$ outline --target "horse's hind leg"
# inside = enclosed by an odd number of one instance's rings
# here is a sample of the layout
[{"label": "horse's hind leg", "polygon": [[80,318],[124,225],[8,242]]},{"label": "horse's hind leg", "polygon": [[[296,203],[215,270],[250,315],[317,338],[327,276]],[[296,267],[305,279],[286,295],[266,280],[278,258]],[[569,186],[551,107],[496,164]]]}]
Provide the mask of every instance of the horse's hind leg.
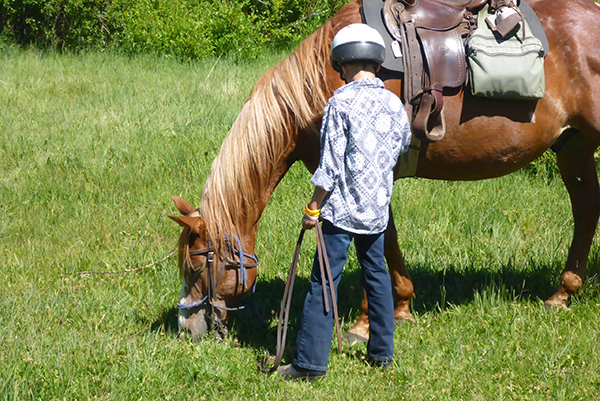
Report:
[{"label": "horse's hind leg", "polygon": [[564,146],[557,154],[557,159],[562,178],[570,195],[574,220],[574,234],[565,268],[561,277],[561,283],[556,293],[545,302],[547,308],[566,308],[566,304],[572,294],[576,294],[582,286],[582,280],[585,276],[588,257],[600,214],[600,189],[594,159],[594,153],[596,146],[590,139],[578,131],[571,131],[571,137],[567,141]]},{"label": "horse's hind leg", "polygon": [[[390,207],[390,217],[387,229],[385,233],[385,256],[389,269],[392,282],[392,289],[395,306],[394,315],[396,322],[411,321],[415,321],[410,311],[410,302],[414,295],[414,289],[400,249],[398,245],[397,235],[392,212]],[[361,304],[360,315],[353,327],[348,332],[345,337],[345,340],[350,343],[357,341],[363,342],[367,340],[369,335],[368,304],[365,292]]]}]

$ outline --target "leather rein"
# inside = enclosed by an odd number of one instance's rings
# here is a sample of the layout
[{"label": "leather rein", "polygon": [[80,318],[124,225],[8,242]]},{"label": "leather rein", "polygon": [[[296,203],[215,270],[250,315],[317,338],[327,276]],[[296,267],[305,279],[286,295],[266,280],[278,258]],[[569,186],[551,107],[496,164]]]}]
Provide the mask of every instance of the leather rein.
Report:
[{"label": "leather rein", "polygon": [[[302,229],[299,235],[285,286],[278,322],[277,331],[276,354],[274,364],[270,369],[265,366],[272,358],[265,357],[260,365],[260,371],[267,373],[273,373],[280,364],[283,358],[287,333],[292,294],[294,285],[301,246],[306,229]],[[327,314],[330,310],[329,299],[327,292],[327,282],[329,282],[330,293],[333,306],[333,311],[338,342],[338,351],[342,353],[342,343],[339,320],[336,295],[333,283],[333,277],[331,272],[326,250],[321,226],[318,222],[316,225],[317,247],[318,258],[323,291],[324,309]]]}]

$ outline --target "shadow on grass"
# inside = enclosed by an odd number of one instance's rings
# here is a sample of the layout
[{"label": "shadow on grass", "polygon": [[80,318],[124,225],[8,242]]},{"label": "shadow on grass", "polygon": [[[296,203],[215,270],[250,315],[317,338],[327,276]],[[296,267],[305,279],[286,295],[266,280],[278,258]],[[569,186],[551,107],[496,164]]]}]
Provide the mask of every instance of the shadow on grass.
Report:
[{"label": "shadow on grass", "polygon": [[178,335],[178,311],[176,307],[174,307],[167,310],[163,311],[159,317],[152,323],[150,327],[151,331],[160,331],[164,329],[165,334],[174,336]]},{"label": "shadow on grass", "polygon": [[[452,305],[462,305],[472,302],[476,293],[501,289],[503,293],[525,300],[544,300],[551,296],[559,284],[560,273],[563,268],[562,262],[556,261],[550,264],[537,264],[532,261],[525,266],[516,267],[511,263],[507,263],[493,271],[488,271],[475,266],[457,269],[453,266],[447,266],[442,270],[434,270],[431,265],[410,265],[409,269],[415,289],[416,297],[412,303],[412,310],[420,314],[432,311],[443,310]],[[285,283],[280,279],[261,280],[259,275],[255,293],[246,297],[244,303],[255,308],[256,314],[248,307],[244,310],[235,313],[230,333],[244,346],[269,350],[271,354],[275,354],[277,324]],[[344,322],[353,323],[358,315],[363,293],[359,266],[351,265],[346,267],[338,291],[338,306],[340,317]],[[293,358],[297,333],[305,296],[309,288],[309,278],[304,276],[296,278],[290,313],[284,360],[289,362]],[[163,326],[166,332],[174,335],[178,332],[177,309],[174,307],[161,315],[151,326],[151,330],[160,330]],[[588,277],[597,277],[600,272],[600,249],[593,249],[588,263]]]}]

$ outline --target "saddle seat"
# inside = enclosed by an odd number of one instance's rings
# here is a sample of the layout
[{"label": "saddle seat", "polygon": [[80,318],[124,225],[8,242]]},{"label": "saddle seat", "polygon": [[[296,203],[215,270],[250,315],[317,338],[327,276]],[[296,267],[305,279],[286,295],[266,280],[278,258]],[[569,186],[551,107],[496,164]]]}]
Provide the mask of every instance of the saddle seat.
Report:
[{"label": "saddle seat", "polygon": [[[406,10],[415,19],[415,27],[436,30],[447,30],[455,27],[462,22],[465,10],[476,8],[478,3],[484,3],[488,0],[396,0],[389,3],[403,3]],[[475,2],[475,7],[472,6]]]}]

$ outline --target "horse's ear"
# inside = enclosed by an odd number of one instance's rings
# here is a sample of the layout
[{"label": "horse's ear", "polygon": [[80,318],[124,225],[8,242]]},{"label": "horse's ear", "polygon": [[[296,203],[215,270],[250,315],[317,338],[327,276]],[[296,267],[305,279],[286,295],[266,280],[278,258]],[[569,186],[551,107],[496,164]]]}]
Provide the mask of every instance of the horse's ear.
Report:
[{"label": "horse's ear", "polygon": [[181,226],[185,228],[186,227],[190,228],[192,232],[197,233],[195,234],[200,234],[200,232],[205,226],[204,222],[201,218],[197,217],[185,216],[173,216],[169,215],[168,217],[175,221]]},{"label": "horse's ear", "polygon": [[186,201],[179,197],[173,196],[171,199],[173,200],[177,208],[181,214],[185,216],[186,215],[190,214],[196,211],[197,210],[186,202]]}]

